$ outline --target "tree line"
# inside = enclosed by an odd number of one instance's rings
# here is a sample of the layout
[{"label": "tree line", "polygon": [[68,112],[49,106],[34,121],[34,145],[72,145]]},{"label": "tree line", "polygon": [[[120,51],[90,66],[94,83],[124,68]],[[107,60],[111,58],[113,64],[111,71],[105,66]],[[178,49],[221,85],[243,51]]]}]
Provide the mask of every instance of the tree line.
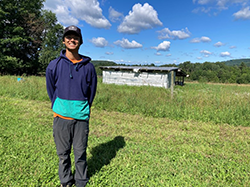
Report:
[{"label": "tree line", "polygon": [[[189,76],[186,80],[202,82],[224,83],[228,83],[249,84],[250,82],[250,66],[247,66],[248,64],[244,62],[239,63],[241,61],[237,60],[238,64],[233,61],[232,60],[232,64],[225,62],[218,62],[214,63],[212,62],[196,63],[192,63],[189,61],[187,61],[178,65],[174,64],[167,64],[160,66],[163,67],[177,67],[181,69],[189,75]],[[100,77],[102,74],[102,72],[99,67],[102,66],[128,66],[125,64],[116,64],[115,62],[109,61],[93,61],[94,66],[95,65],[97,73]],[[132,65],[135,66],[156,66],[153,64],[148,64],[146,65]],[[228,65],[225,64],[230,64]]]},{"label": "tree line", "polygon": [[235,64],[232,66],[228,65],[227,66],[225,62],[219,62],[213,63],[209,62],[199,63],[192,63],[188,61],[183,63],[178,66],[179,67],[186,72],[189,76],[189,80],[194,81],[204,82],[225,83],[249,84],[250,82],[250,67],[248,66],[243,62],[239,64]]}]

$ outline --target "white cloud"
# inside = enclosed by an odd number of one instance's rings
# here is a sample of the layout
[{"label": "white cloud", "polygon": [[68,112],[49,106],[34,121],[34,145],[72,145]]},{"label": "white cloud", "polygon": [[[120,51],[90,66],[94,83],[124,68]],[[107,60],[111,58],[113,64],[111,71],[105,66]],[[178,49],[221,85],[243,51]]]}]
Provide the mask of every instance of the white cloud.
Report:
[{"label": "white cloud", "polygon": [[[193,3],[198,5],[201,6],[197,8],[192,12],[196,13],[200,12],[209,13],[213,10],[218,11],[227,10],[230,6],[239,5],[244,6],[247,2],[248,4],[249,0],[193,0]],[[216,13],[215,14],[216,16]]]},{"label": "white cloud", "polygon": [[93,38],[89,41],[92,43],[97,47],[101,47],[102,48],[108,45],[108,42],[105,38],[101,37],[96,37],[98,38]]},{"label": "white cloud", "polygon": [[109,9],[109,19],[113,22],[119,21],[120,20],[124,17],[123,14],[117,11],[111,7]]},{"label": "white cloud", "polygon": [[197,1],[197,4],[203,5],[208,3],[212,1],[210,0],[193,0],[193,3],[196,3]]},{"label": "white cloud", "polygon": [[214,46],[216,47],[220,47],[225,45],[225,44],[219,41],[220,42],[215,43]]},{"label": "white cloud", "polygon": [[202,50],[201,52],[200,50],[200,53],[205,54],[210,54],[208,55],[212,54],[212,53],[206,50]]},{"label": "white cloud", "polygon": [[156,47],[151,47],[152,49],[156,49],[158,51],[169,51],[170,46],[171,42],[167,41],[164,41],[161,43]]},{"label": "white cloud", "polygon": [[123,22],[119,25],[118,30],[118,32],[122,33],[135,34],[140,32],[140,31],[153,28],[157,26],[162,26],[162,22],[158,19],[158,15],[154,8],[147,3],[146,2],[143,6],[139,3],[133,6],[132,11],[130,11],[128,15],[124,18]]},{"label": "white cloud", "polygon": [[208,37],[203,36],[203,37],[200,38],[200,41],[203,42],[210,42],[212,40]]},{"label": "white cloud", "polygon": [[235,46],[230,46],[230,49],[234,49],[238,47]]},{"label": "white cloud", "polygon": [[200,53],[205,57],[209,57],[212,53],[212,52],[205,50],[200,51]]},{"label": "white cloud", "polygon": [[230,54],[227,50],[226,52],[221,52],[220,55],[222,57],[230,57],[231,56],[231,52]]},{"label": "white cloud", "polygon": [[54,1],[46,1],[44,4],[44,9],[50,10],[54,13],[56,14],[58,21],[64,25],[68,26],[69,25],[78,25],[79,21],[73,16],[71,14],[67,6],[66,5],[61,3],[61,0],[56,0]]},{"label": "white cloud", "polygon": [[158,52],[154,54],[157,56],[162,56],[162,54]]},{"label": "white cloud", "polygon": [[224,8],[231,5],[237,4],[241,4],[243,5],[249,1],[250,0],[193,0],[193,3],[196,4],[196,3],[200,5],[209,5],[221,8]]},{"label": "white cloud", "polygon": [[246,7],[235,13],[232,15],[234,16],[236,20],[241,19],[246,20],[250,19],[250,7],[248,7],[250,6]]},{"label": "white cloud", "polygon": [[45,1],[44,6],[44,8],[50,10],[56,14],[58,21],[64,25],[68,26],[73,24],[76,25],[79,23],[79,20],[83,20],[87,23],[94,27],[98,28],[102,28],[109,29],[111,25],[107,19],[103,16],[102,11],[97,0],[73,0],[69,1],[61,0],[51,0],[49,1]]},{"label": "white cloud", "polygon": [[109,55],[113,55],[115,53],[111,52],[106,52],[105,54]]},{"label": "white cloud", "polygon": [[200,7],[195,9],[191,12],[196,13],[202,12],[205,13],[209,13],[211,10],[211,8]]},{"label": "white cloud", "polygon": [[129,42],[129,40],[124,38],[122,40],[118,40],[114,42],[114,44],[121,47],[126,49],[130,49],[141,48],[142,46],[141,44],[133,40],[132,42]]},{"label": "white cloud", "polygon": [[202,42],[207,43],[205,42],[209,42],[212,40],[208,37],[203,36],[200,38],[195,38],[190,41],[192,43],[198,43]]},{"label": "white cloud", "polygon": [[189,38],[191,34],[188,29],[189,28],[187,28],[180,30],[175,30],[171,31],[167,28],[165,28],[162,30],[157,32],[160,33],[160,36],[157,38],[162,39],[184,39]]},{"label": "white cloud", "polygon": [[250,0],[216,0],[217,3],[216,4],[219,8],[223,10],[224,9],[226,9],[230,6],[237,5],[235,4],[243,5],[249,1]]}]

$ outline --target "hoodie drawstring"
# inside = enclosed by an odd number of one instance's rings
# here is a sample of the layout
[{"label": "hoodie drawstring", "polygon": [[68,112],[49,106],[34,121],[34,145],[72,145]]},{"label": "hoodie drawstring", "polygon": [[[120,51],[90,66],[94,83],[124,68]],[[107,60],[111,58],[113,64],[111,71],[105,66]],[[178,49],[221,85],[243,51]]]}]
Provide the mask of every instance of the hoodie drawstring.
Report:
[{"label": "hoodie drawstring", "polygon": [[[73,78],[72,71],[72,66],[71,68],[72,64],[69,63],[69,70],[70,78],[72,79]],[[79,69],[79,63],[76,63],[74,68],[75,68],[76,71],[80,70]]]},{"label": "hoodie drawstring", "polygon": [[78,63],[76,63],[75,70],[78,71],[79,70]]},{"label": "hoodie drawstring", "polygon": [[72,73],[71,64],[69,62],[69,70],[70,78],[72,79],[73,78]]}]

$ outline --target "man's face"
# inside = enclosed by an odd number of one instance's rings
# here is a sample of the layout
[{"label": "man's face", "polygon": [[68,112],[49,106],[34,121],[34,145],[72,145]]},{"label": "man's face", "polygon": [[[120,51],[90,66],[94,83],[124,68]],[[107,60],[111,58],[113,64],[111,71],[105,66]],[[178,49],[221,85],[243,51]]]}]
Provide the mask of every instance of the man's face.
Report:
[{"label": "man's face", "polygon": [[63,44],[65,44],[66,49],[67,49],[71,51],[75,51],[76,50],[77,52],[80,46],[80,37],[77,35],[73,34],[69,34],[65,36],[64,39]]}]

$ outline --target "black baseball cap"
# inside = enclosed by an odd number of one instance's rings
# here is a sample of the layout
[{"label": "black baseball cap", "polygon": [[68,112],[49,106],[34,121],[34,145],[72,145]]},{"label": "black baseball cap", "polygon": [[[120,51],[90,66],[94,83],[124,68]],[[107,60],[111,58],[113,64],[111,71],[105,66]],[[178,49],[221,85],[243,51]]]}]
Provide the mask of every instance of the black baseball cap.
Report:
[{"label": "black baseball cap", "polygon": [[73,33],[79,36],[80,38],[80,44],[84,43],[83,42],[81,31],[81,29],[73,25],[66,27],[64,31],[63,38],[64,40],[64,36],[65,38],[66,34],[71,33]]}]

